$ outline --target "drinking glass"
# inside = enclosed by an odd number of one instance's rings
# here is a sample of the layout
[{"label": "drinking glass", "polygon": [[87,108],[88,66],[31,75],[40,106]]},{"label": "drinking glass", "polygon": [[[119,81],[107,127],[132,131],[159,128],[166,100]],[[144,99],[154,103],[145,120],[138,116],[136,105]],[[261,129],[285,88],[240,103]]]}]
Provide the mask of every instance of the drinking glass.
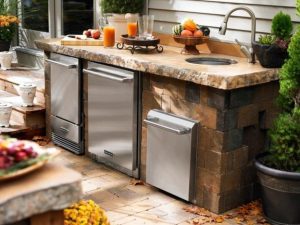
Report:
[{"label": "drinking glass", "polygon": [[127,31],[128,37],[136,37],[137,35],[137,23],[138,19],[137,16],[131,16],[126,19],[127,21]]},{"label": "drinking glass", "polygon": [[115,44],[115,28],[111,26],[105,26],[103,29],[103,46],[106,47],[113,47]]},{"label": "drinking glass", "polygon": [[138,20],[139,33],[139,37],[146,39],[149,39],[153,37],[152,35],[153,31],[154,19],[154,15],[142,15],[144,16],[140,16]]},{"label": "drinking glass", "polygon": [[109,25],[107,17],[103,17],[99,19],[99,27],[103,35],[103,46],[106,47],[113,47],[115,44],[115,28],[113,26]]}]

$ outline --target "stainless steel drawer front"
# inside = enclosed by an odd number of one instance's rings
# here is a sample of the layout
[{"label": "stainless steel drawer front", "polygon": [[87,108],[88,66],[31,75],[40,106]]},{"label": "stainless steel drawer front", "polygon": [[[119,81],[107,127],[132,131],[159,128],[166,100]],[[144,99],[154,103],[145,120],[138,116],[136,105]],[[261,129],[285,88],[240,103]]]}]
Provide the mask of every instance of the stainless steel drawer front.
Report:
[{"label": "stainless steel drawer front", "polygon": [[197,122],[188,119],[182,118],[163,112],[156,110],[151,110],[148,114],[147,119],[144,121],[148,124],[147,133],[147,156],[146,179],[147,183],[159,188],[181,198],[192,202],[194,197],[194,192],[195,170],[194,172],[196,158],[195,151],[197,139]]},{"label": "stainless steel drawer front", "polygon": [[79,88],[79,72],[78,70],[79,60],[75,58],[60,55],[56,54],[51,54],[51,59],[48,60],[51,66],[50,70],[51,72],[51,114],[67,120],[72,123],[79,124],[80,120],[79,115],[79,95],[80,97]]},{"label": "stainless steel drawer front", "polygon": [[96,156],[96,159],[109,165],[116,165],[116,169],[123,168],[129,172],[135,170],[137,166],[135,154],[136,154],[136,125],[137,121],[136,116],[137,114],[135,105],[136,97],[134,77],[134,73],[129,71],[94,63],[89,63],[88,69],[84,70],[84,75],[88,75],[88,127],[89,131],[88,152]]},{"label": "stainless steel drawer front", "polygon": [[80,128],[79,126],[69,122],[61,119],[54,116],[51,116],[51,122],[52,132],[59,136],[79,144],[80,142]]}]

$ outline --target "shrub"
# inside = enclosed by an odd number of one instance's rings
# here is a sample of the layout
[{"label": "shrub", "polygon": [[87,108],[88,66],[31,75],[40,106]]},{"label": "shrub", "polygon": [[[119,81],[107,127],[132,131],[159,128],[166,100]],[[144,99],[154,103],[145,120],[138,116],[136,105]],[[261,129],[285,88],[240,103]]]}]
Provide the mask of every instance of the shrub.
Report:
[{"label": "shrub", "polygon": [[288,49],[289,55],[290,57],[283,66],[280,72],[280,91],[281,98],[286,98],[287,102],[281,102],[281,103],[280,107],[285,108],[286,104],[289,102],[292,102],[292,108],[293,108],[300,105],[299,99],[300,85],[300,32],[300,28],[299,28],[292,38],[291,42]]},{"label": "shrub", "polygon": [[287,49],[293,29],[293,26],[290,15],[279,12],[274,17],[272,21],[272,25],[271,34],[263,35],[262,34],[259,38],[259,43],[265,45],[270,45],[275,44],[278,46],[283,49]]},{"label": "shrub", "polygon": [[279,116],[276,121],[273,128],[270,132],[270,136],[272,144],[270,150],[270,156],[266,161],[269,166],[276,168],[281,170],[294,172],[296,171],[300,172],[300,107],[294,109],[293,113],[284,113]]},{"label": "shrub", "polygon": [[279,13],[275,15],[272,21],[272,28],[271,30],[272,32],[277,38],[285,40],[289,39],[293,30],[293,26],[290,15],[286,14],[282,12],[279,12]]},{"label": "shrub", "polygon": [[121,14],[130,13],[142,13],[144,8],[144,0],[101,0],[101,8],[103,13],[117,13]]},{"label": "shrub", "polygon": [[[278,102],[283,111],[275,121],[274,126],[270,132],[271,143],[270,154],[269,158],[266,160],[266,164],[272,167],[282,170],[294,172],[300,172],[300,63],[300,29],[299,27],[292,38],[288,48],[289,58],[280,71],[280,86]],[[275,31],[283,37],[287,37],[291,28],[288,21],[291,18],[286,17],[282,23],[278,23],[278,18],[285,18],[281,12],[276,21],[276,25],[272,26]],[[300,9],[300,0],[297,0],[297,10],[299,15]],[[280,29],[279,24],[287,26]]]}]

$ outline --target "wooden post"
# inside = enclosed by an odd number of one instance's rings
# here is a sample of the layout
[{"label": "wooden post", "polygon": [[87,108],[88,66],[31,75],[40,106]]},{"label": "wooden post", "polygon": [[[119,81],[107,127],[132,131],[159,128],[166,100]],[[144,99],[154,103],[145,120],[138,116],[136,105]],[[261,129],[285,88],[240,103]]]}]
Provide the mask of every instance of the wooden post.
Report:
[{"label": "wooden post", "polygon": [[63,225],[64,223],[64,217],[63,210],[59,210],[61,211],[52,211],[37,215],[35,215],[30,218],[31,224],[32,225]]}]

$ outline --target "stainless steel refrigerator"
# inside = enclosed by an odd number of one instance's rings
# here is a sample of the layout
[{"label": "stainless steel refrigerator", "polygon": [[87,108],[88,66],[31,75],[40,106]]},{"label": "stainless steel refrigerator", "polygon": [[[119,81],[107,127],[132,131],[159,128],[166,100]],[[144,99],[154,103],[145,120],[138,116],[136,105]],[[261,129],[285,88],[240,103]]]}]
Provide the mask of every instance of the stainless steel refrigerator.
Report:
[{"label": "stainless steel refrigerator", "polygon": [[139,74],[136,72],[102,64],[90,62],[87,69],[84,70],[84,76],[87,76],[88,82],[88,152],[93,158],[122,172],[134,177],[138,177],[138,172],[139,158],[138,154],[139,144],[139,125],[140,105]]}]

